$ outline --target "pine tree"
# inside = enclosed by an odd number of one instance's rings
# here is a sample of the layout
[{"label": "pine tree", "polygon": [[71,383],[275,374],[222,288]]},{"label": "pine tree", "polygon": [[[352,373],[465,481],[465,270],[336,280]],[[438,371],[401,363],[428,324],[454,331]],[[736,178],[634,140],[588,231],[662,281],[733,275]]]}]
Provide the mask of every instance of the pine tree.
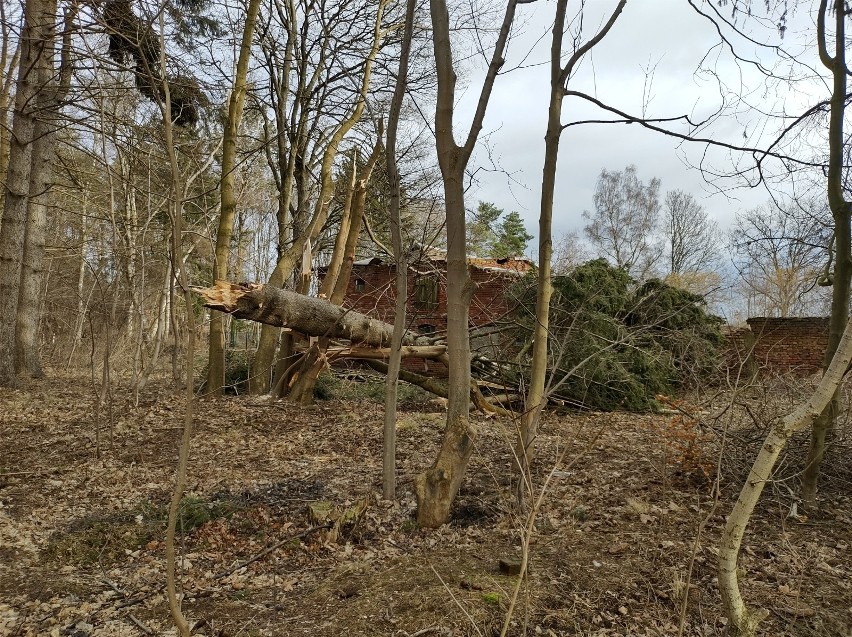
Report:
[{"label": "pine tree", "polygon": [[527,230],[518,212],[512,211],[505,216],[500,222],[490,250],[490,256],[496,259],[518,257],[523,255],[526,250],[528,243],[533,237]]},{"label": "pine tree", "polygon": [[488,256],[491,246],[495,239],[495,225],[504,211],[496,207],[493,203],[480,201],[478,205],[477,210],[469,221],[467,226],[468,252],[481,257]]},{"label": "pine tree", "polygon": [[507,214],[493,203],[480,201],[476,212],[468,222],[468,250],[477,256],[498,259],[521,256],[525,251],[528,243],[533,237],[528,233],[518,212],[514,211]]}]

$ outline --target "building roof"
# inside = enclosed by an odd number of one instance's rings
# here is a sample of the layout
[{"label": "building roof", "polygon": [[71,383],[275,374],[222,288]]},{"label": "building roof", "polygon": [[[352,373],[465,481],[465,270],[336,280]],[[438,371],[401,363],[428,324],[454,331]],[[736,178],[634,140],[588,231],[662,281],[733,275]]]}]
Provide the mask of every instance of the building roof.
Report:
[{"label": "building roof", "polygon": [[382,259],[378,257],[369,257],[363,259],[357,260],[353,262],[353,265],[360,266],[379,265],[383,263]]},{"label": "building roof", "polygon": [[[534,268],[534,263],[527,258],[515,257],[500,259],[482,258],[470,256],[468,260],[469,265],[480,270],[484,270],[505,273],[525,274]],[[446,263],[446,252],[431,248],[422,255],[421,259],[435,263]],[[352,263],[356,266],[393,265],[391,261],[385,261],[377,255],[357,260]]]}]

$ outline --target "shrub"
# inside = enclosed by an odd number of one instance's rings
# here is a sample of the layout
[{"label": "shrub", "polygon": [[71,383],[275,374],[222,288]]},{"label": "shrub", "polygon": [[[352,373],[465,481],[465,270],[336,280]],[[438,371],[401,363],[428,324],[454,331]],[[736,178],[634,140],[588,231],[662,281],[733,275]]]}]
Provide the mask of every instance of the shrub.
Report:
[{"label": "shrub", "polygon": [[[386,377],[382,375],[375,375],[365,374],[362,378],[354,379],[348,379],[337,376],[330,372],[324,372],[319,375],[314,391],[314,397],[318,400],[364,400],[380,404],[384,404],[386,385]],[[402,407],[420,407],[433,395],[420,388],[401,381],[398,390],[398,404]]]},{"label": "shrub", "polygon": [[229,391],[238,394],[246,393],[248,390],[248,384],[249,378],[252,368],[251,364],[252,352],[243,349],[239,350],[233,349],[229,349],[226,353],[226,361],[225,384]]},{"label": "shrub", "polygon": [[[602,410],[622,409],[636,411],[654,407],[654,395],[670,393],[714,368],[721,337],[721,320],[709,314],[701,297],[654,280],[637,287],[626,271],[611,265],[602,258],[581,265],[568,275],[554,277],[550,316],[549,366],[556,395],[577,406]],[[535,302],[535,279],[530,277],[523,282],[519,297],[522,308],[530,308]],[[517,320],[524,326],[528,341],[533,335],[529,310],[524,309],[516,313]]]}]

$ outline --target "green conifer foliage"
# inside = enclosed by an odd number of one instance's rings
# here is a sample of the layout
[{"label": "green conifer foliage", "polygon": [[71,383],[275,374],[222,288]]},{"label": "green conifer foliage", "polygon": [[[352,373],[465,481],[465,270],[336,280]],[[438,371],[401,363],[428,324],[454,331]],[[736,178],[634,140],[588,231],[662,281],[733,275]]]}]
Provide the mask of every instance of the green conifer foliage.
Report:
[{"label": "green conifer foliage", "polygon": [[507,213],[493,203],[485,202],[479,202],[476,212],[469,218],[467,227],[469,251],[477,256],[498,259],[522,257],[526,251],[528,243],[533,237],[527,230],[518,212],[514,211]]},{"label": "green conifer foliage", "polygon": [[[670,286],[658,280],[650,281],[637,288],[626,270],[610,265],[605,259],[597,259],[580,266],[568,275],[554,277],[550,319],[551,333],[550,369],[556,394],[574,405],[590,409],[639,411],[653,408],[656,394],[669,394],[694,382],[715,370],[719,345],[721,319],[708,313],[702,297]],[[534,299],[533,278],[524,281],[520,298],[522,307]],[[517,316],[528,334],[533,334],[528,312],[519,309]]]}]

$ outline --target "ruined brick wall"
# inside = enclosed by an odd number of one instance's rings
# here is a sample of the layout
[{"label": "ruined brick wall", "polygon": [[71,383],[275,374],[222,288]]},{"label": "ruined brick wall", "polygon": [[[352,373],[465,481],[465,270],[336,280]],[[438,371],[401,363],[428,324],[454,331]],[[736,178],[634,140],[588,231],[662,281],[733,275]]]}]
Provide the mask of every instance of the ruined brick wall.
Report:
[{"label": "ruined brick wall", "polygon": [[818,317],[796,318],[777,318],[755,317],[747,320],[747,327],[731,329],[726,335],[726,352],[728,367],[732,366],[748,357],[748,367],[753,370],[762,370],[769,373],[792,373],[804,375],[815,373],[821,369],[828,336],[828,318]]},{"label": "ruined brick wall", "polygon": [[[395,266],[383,264],[362,266],[354,266],[347,289],[344,305],[357,311],[388,322],[393,322],[395,299]],[[408,275],[408,302],[407,311],[412,329],[416,329],[423,321],[441,331],[446,330],[446,312],[447,302],[445,272],[420,275],[413,273]],[[470,312],[470,322],[472,326],[481,326],[502,318],[510,309],[506,289],[518,280],[515,274],[504,274],[497,271],[471,268],[471,278],[477,287],[471,301]],[[433,307],[417,305],[415,289],[418,279],[434,277],[437,283],[437,299]]]},{"label": "ruined brick wall", "polygon": [[395,295],[394,283],[395,269],[392,265],[378,264],[377,265],[361,266],[357,265],[353,266],[343,305],[354,310],[387,322],[392,322],[394,313]]},{"label": "ruined brick wall", "polygon": [[[395,264],[354,265],[344,301],[344,306],[387,322],[393,323],[395,304]],[[407,324],[410,331],[425,334],[445,332],[447,327],[447,296],[445,271],[439,270],[432,273],[409,273],[408,284]],[[518,280],[518,275],[512,272],[503,273],[495,268],[471,267],[471,278],[477,286],[470,305],[470,322],[472,329],[491,324],[505,317],[510,309],[510,300],[506,290]],[[420,359],[408,359],[403,362],[405,368],[415,372],[445,375],[447,370],[442,364]],[[435,303],[417,303],[417,288],[419,279],[432,279],[436,287]]]},{"label": "ruined brick wall", "polygon": [[473,326],[479,326],[486,325],[505,318],[511,308],[512,301],[508,290],[519,280],[516,276],[509,274],[504,274],[491,270],[483,270],[472,268],[471,277],[477,286],[470,305],[470,321]]}]

